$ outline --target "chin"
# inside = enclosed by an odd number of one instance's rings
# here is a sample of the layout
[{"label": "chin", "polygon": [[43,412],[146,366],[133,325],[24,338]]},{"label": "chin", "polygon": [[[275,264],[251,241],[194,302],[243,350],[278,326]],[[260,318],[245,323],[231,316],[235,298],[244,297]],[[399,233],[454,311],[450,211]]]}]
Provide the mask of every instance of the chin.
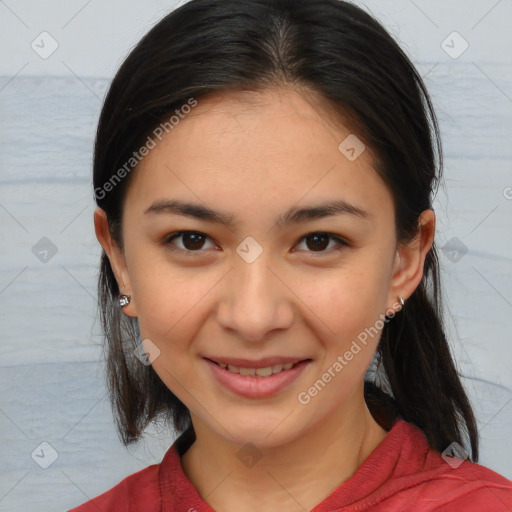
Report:
[{"label": "chin", "polygon": [[243,414],[231,419],[226,429],[229,434],[223,429],[219,430],[217,424],[215,427],[217,434],[232,444],[241,446],[250,443],[261,449],[272,448],[289,443],[296,439],[300,434],[300,429],[296,421],[289,422],[291,416],[287,417],[289,413],[281,414],[267,415],[264,417],[253,410],[251,413]]}]

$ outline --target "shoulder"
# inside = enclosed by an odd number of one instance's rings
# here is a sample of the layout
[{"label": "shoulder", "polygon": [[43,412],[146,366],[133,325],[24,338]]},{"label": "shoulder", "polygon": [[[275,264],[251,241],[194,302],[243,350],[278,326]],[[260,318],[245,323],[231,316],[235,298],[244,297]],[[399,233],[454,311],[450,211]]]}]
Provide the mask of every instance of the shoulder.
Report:
[{"label": "shoulder", "polygon": [[412,510],[419,512],[512,512],[512,482],[503,476],[482,465],[465,460],[444,458],[442,454],[430,447],[423,432],[413,424],[402,421],[395,425],[386,448],[387,455],[381,454],[381,457],[389,457],[388,463],[382,466],[386,474],[380,488],[367,499],[366,503],[375,507],[368,510]]},{"label": "shoulder", "polygon": [[181,456],[194,440],[196,436],[190,426],[177,438],[164,455],[161,462],[147,467],[125,478],[114,487],[100,495],[67,512],[161,512],[164,506],[173,511],[180,502],[201,502],[200,498],[182,470],[181,463]]},{"label": "shoulder", "polygon": [[437,512],[455,512],[459,511],[470,512],[485,512],[508,511],[512,510],[512,482],[501,475],[484,466],[467,461],[455,468],[450,467],[436,451],[433,456],[438,459],[440,471],[436,471],[436,475],[426,481],[423,486],[422,499],[433,504],[431,510]]},{"label": "shoulder", "polygon": [[133,512],[137,511],[152,512],[160,511],[161,503],[161,495],[159,487],[159,473],[161,464],[154,464],[126,477],[111,489],[86,502],[79,506],[68,511],[69,512],[98,512],[99,509],[103,512]]},{"label": "shoulder", "polygon": [[416,495],[417,505],[414,509],[420,512],[483,512],[512,511],[512,481],[484,466],[465,460],[444,457],[441,453],[429,447],[423,434],[416,426],[408,425],[412,437],[419,441],[423,436],[424,450],[424,457],[420,457],[421,463],[417,464],[414,473],[409,475],[404,479],[409,482],[403,487],[408,488],[408,494]]}]

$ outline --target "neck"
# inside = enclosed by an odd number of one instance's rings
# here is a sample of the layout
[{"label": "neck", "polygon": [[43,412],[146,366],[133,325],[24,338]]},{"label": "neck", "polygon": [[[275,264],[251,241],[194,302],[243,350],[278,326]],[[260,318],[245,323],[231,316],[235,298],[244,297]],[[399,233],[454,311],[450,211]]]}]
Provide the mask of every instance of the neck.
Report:
[{"label": "neck", "polygon": [[196,440],[182,457],[182,469],[202,497],[213,509],[225,512],[248,510],[289,511],[310,510],[326,498],[342,483],[350,478],[364,461],[386,436],[387,432],[379,426],[372,416],[363,400],[354,407],[337,411],[329,420],[316,425],[300,436],[283,445],[257,450],[257,456],[261,458],[253,465],[249,462],[245,466],[237,456],[241,447],[228,443],[197,418],[192,416]]}]

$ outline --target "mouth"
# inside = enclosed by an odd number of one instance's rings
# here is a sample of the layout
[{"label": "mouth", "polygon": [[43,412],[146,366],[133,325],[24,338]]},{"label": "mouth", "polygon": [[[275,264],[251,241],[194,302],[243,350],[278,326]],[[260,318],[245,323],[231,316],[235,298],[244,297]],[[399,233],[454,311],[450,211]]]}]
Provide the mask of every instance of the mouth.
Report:
[{"label": "mouth", "polygon": [[206,357],[206,359],[231,373],[246,376],[253,376],[263,378],[267,378],[280,373],[290,370],[300,363],[311,361],[311,359],[285,358],[269,358],[265,360],[253,361],[227,358],[225,359]]},{"label": "mouth", "polygon": [[294,383],[303,373],[313,360],[309,358],[277,357],[266,358],[257,361],[246,359],[215,357],[203,357],[215,380],[224,388],[238,395],[253,399],[270,398],[276,396]]}]

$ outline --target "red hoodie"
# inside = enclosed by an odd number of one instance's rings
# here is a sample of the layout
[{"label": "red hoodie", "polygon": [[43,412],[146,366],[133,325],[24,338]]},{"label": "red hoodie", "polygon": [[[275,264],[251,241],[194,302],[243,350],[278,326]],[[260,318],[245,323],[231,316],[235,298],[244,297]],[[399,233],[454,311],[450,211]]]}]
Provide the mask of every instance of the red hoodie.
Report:
[{"label": "red hoodie", "polygon": [[[363,463],[352,477],[343,483],[329,496],[310,512],[370,511],[375,512],[512,512],[512,482],[489,469],[467,461],[460,463],[462,459],[454,459],[447,463],[439,453],[429,448],[426,437],[421,430],[412,424],[398,419],[385,438]],[[69,512],[216,512],[199,495],[182,470],[180,457],[188,448],[193,440],[186,431],[174,443],[165,454],[161,463],[152,465],[126,478],[110,490]]]}]

